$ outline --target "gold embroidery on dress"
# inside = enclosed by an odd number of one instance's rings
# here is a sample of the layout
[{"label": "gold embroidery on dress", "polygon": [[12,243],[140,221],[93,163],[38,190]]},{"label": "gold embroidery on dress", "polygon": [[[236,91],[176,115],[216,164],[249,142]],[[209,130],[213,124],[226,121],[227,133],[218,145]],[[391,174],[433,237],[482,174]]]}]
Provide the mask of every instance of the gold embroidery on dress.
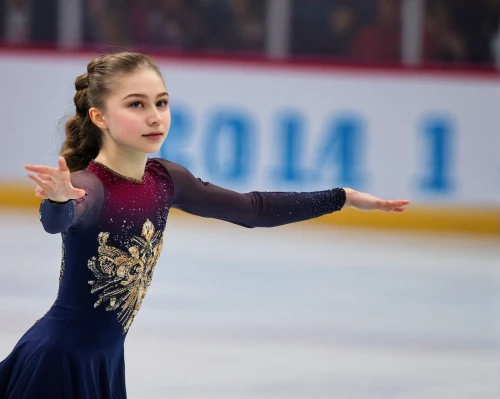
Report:
[{"label": "gold embroidery on dress", "polygon": [[156,232],[153,224],[148,219],[143,226],[141,236],[134,236],[131,241],[136,244],[128,249],[128,254],[119,249],[107,244],[109,233],[101,232],[98,237],[99,246],[97,257],[92,257],[88,262],[88,266],[97,279],[88,282],[92,286],[91,293],[99,292],[99,298],[94,305],[95,308],[105,302],[109,302],[106,311],[113,311],[121,307],[116,319],[124,326],[124,333],[128,330],[135,316],[139,310],[143,299],[151,282],[154,269],[162,249],[163,241],[163,232]]}]

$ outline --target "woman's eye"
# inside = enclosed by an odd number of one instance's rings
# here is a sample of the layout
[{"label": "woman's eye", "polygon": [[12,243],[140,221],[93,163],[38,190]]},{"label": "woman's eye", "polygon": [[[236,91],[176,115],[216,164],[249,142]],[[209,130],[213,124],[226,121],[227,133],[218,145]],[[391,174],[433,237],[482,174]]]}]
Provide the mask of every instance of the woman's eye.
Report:
[{"label": "woman's eye", "polygon": [[163,100],[159,101],[157,105],[161,107],[166,107],[168,105],[168,101],[166,100]]},{"label": "woman's eye", "polygon": [[132,107],[137,108],[142,106],[143,105],[139,102],[135,102],[129,105]]}]

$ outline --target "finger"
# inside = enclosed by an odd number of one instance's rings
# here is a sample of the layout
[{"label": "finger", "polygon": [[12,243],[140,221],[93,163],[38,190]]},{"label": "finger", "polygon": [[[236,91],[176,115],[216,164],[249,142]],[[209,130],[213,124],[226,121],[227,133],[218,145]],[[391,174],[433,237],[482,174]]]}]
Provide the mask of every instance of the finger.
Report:
[{"label": "finger", "polygon": [[61,156],[58,160],[59,170],[64,172],[69,171],[69,170],[66,163],[65,158]]},{"label": "finger", "polygon": [[381,211],[386,212],[403,212],[407,209],[404,207],[398,207],[394,208],[387,208],[381,209]]},{"label": "finger", "polygon": [[24,166],[25,169],[31,172],[42,174],[46,174],[52,176],[60,170],[43,165],[28,165],[28,164]]},{"label": "finger", "polygon": [[74,188],[73,191],[75,198],[81,198],[85,196],[86,195],[86,191],[82,189],[78,189]]},{"label": "finger", "polygon": [[407,200],[391,200],[386,202],[388,203],[388,204],[395,207],[399,207],[404,206],[409,204],[409,201]]},{"label": "finger", "polygon": [[41,180],[47,183],[52,182],[53,180],[53,179],[50,175],[44,174],[38,174],[37,177]]},{"label": "finger", "polygon": [[35,193],[35,196],[43,199],[48,199],[48,195],[44,192],[39,192],[41,193]]},{"label": "finger", "polygon": [[39,173],[38,176],[40,178],[43,180],[48,180],[52,181],[52,176],[48,174]]},{"label": "finger", "polygon": [[39,186],[37,185],[35,188],[35,195],[39,195],[46,196],[48,195],[47,191],[43,189]]},{"label": "finger", "polygon": [[397,208],[408,205],[409,203],[409,201],[405,200],[385,200],[380,203],[380,207],[383,208]]},{"label": "finger", "polygon": [[79,195],[79,199],[87,194],[86,190],[75,187],[71,184],[71,180],[69,183],[70,187],[71,190],[78,195]]},{"label": "finger", "polygon": [[28,177],[32,180],[39,186],[43,189],[47,190],[46,189],[47,182],[44,181],[38,178],[36,175],[32,174],[28,174]]}]

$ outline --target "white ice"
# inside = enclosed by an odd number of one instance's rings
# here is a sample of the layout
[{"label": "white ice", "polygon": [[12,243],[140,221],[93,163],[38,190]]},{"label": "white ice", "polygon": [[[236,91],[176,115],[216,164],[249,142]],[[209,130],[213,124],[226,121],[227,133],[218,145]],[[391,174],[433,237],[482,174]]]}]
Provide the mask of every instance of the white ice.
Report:
[{"label": "white ice", "polygon": [[[496,399],[500,397],[500,338],[499,285],[500,247],[497,238],[482,239],[460,236],[355,230],[338,227],[320,227],[307,223],[271,229],[246,229],[226,223],[172,215],[166,230],[163,255],[156,268],[154,280],[126,340],[126,370],[129,397],[133,399],[325,399],[336,398],[359,399]],[[12,212],[3,210],[0,214],[0,360],[6,356],[24,332],[52,305],[57,291],[60,257],[60,236],[44,233],[34,212]]]}]

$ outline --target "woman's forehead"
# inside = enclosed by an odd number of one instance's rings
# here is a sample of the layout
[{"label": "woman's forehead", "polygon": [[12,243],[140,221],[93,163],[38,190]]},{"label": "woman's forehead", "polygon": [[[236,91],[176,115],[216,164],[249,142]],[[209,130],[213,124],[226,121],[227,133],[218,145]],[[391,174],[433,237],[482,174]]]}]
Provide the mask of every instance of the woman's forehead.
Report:
[{"label": "woman's forehead", "polygon": [[144,69],[120,76],[117,80],[114,92],[117,94],[122,94],[131,91],[155,95],[161,91],[165,91],[165,85],[162,78],[154,70]]}]

